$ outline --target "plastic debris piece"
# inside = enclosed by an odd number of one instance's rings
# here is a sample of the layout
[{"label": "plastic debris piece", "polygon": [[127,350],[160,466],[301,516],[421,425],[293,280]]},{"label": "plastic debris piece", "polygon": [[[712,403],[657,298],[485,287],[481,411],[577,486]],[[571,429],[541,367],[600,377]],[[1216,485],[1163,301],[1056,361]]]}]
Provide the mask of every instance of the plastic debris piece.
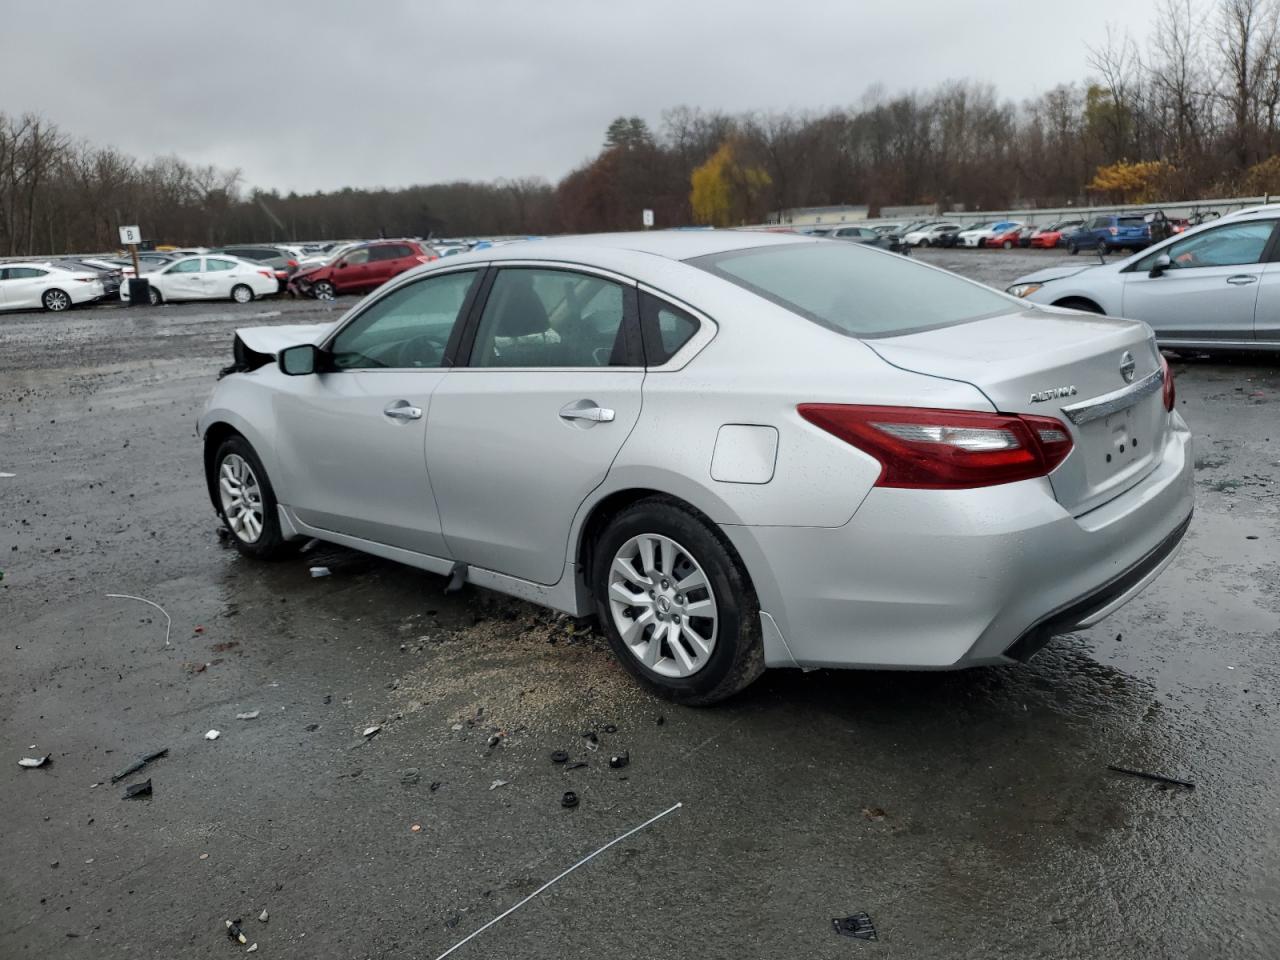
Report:
[{"label": "plastic debris piece", "polygon": [[258,944],[259,943],[255,942],[247,948],[246,953],[252,953],[258,951]]},{"label": "plastic debris piece", "polygon": [[264,908],[258,918],[259,921],[264,923],[268,922],[269,916],[267,909]]},{"label": "plastic debris piece", "polygon": [[593,752],[598,751],[599,745],[596,741],[588,740],[585,744],[587,750]]},{"label": "plastic debris piece", "polygon": [[565,769],[568,770],[574,770],[586,768],[590,765],[588,763],[580,761],[567,765]]},{"label": "plastic debris piece", "polygon": [[629,765],[629,751],[616,755],[610,757],[609,766],[613,769],[622,769]]},{"label": "plastic debris piece", "polygon": [[312,578],[321,578],[330,576],[331,572],[329,568],[325,566],[312,566],[309,571]]},{"label": "plastic debris piece", "polygon": [[237,918],[236,920],[226,920],[227,935],[229,939],[243,944],[247,943],[247,939],[241,928],[241,919]]},{"label": "plastic debris piece", "polygon": [[867,913],[859,913],[843,918],[833,918],[832,923],[836,933],[843,936],[868,941],[877,941],[878,937],[872,921]]},{"label": "plastic debris piece", "polygon": [[1108,769],[1117,772],[1162,783],[1180,786],[1190,789],[1195,789],[1195,783],[1159,774],[1140,771],[1115,765],[1108,765]]},{"label": "plastic debris piece", "polygon": [[862,809],[863,816],[868,820],[874,822],[883,821],[888,816],[884,809],[877,807],[868,807]]},{"label": "plastic debris piece", "polygon": [[579,799],[576,793],[572,791],[565,791],[561,800],[561,806],[565,808],[576,808],[579,804]]},{"label": "plastic debris piece", "polygon": [[198,859],[203,861],[209,859],[209,853],[205,852],[199,855]]},{"label": "plastic debris piece", "polygon": [[27,768],[37,768],[42,767],[50,762],[50,755],[47,754],[38,758],[21,758],[18,762],[20,767]]},{"label": "plastic debris piece", "polygon": [[504,786],[508,784],[508,781],[497,779],[492,782],[489,788],[490,791]]},{"label": "plastic debris piece", "polygon": [[0,478],[15,478],[16,474],[9,472],[0,472]]},{"label": "plastic debris piece", "polygon": [[260,715],[260,709],[254,709],[256,710],[236,714],[236,719],[241,720],[252,720],[258,718]]},{"label": "plastic debris piece", "polygon": [[566,763],[569,759],[569,755],[567,751],[561,750],[556,750],[551,753],[550,758],[553,763],[558,764]]},{"label": "plastic debris piece", "polygon": [[422,828],[420,824],[414,823],[410,828],[411,833],[417,833],[421,832]]},{"label": "plastic debris piece", "polygon": [[487,739],[487,746],[491,748],[495,747],[501,743],[502,738],[499,734],[494,734]]},{"label": "plastic debris piece", "polygon": [[131,785],[126,788],[123,798],[127,799],[143,797],[148,797],[152,795],[152,780],[149,778],[143,782]]},{"label": "plastic debris piece", "polygon": [[168,752],[168,748],[163,748],[141,757],[115,775],[111,776],[111,782],[116,783],[130,776],[143,768],[149,763],[155,760],[166,756]]},{"label": "plastic debris piece", "polygon": [[362,736],[366,738],[369,738],[379,733],[382,728],[381,724],[368,727],[363,731]]},{"label": "plastic debris piece", "polygon": [[211,729],[206,733],[204,739],[212,741],[217,739],[220,735],[220,731],[215,729]]},{"label": "plastic debris piece", "polygon": [[159,604],[145,598],[136,596],[119,594],[106,594],[105,597],[112,598],[129,599],[145,603],[159,610],[166,619],[166,626],[165,645],[170,646],[171,619],[168,613]]}]

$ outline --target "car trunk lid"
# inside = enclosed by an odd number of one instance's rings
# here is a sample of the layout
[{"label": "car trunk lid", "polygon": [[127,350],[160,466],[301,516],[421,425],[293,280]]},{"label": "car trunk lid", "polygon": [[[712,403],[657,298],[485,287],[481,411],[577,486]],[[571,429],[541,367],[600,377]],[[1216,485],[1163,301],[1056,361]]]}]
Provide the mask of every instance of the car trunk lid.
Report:
[{"label": "car trunk lid", "polygon": [[1078,517],[1133,487],[1157,465],[1169,421],[1162,400],[1163,363],[1147,326],[1131,321],[1041,309],[1032,309],[904,336],[864,341],[883,359],[901,369],[968,383],[981,390],[998,412],[1057,417],[1067,426],[1075,443],[1071,455],[1049,476],[1057,501]]}]

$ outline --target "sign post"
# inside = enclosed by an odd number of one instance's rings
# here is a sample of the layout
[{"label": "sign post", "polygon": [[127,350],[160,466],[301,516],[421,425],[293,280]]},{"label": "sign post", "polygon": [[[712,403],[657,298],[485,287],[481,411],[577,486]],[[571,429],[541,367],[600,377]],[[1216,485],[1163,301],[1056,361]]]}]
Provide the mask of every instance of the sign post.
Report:
[{"label": "sign post", "polygon": [[647,208],[642,211],[642,223],[644,228],[648,229],[653,227],[655,222],[654,211]]},{"label": "sign post", "polygon": [[132,259],[135,277],[140,277],[140,273],[137,247],[141,240],[140,228],[135,225],[119,227],[120,242],[129,248]]}]

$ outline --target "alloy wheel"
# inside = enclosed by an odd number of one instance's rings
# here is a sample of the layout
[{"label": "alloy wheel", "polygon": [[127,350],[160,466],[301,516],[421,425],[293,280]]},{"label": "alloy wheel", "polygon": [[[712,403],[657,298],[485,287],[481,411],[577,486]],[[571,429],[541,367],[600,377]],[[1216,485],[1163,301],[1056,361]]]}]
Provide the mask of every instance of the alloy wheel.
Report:
[{"label": "alloy wheel", "polygon": [[253,298],[253,292],[248,286],[241,284],[234,287],[231,292],[232,298],[235,302],[243,304],[251,302]]},{"label": "alloy wheel", "polygon": [[718,619],[716,603],[707,574],[690,552],[670,538],[659,534],[641,534],[625,542],[617,551],[609,568],[608,599],[613,622],[625,646],[646,668],[664,677],[681,678],[692,676],[705,666],[716,646]]},{"label": "alloy wheel", "polygon": [[335,289],[332,284],[323,281],[315,285],[314,292],[316,299],[327,301],[332,301],[336,299],[336,294]]},{"label": "alloy wheel", "polygon": [[45,295],[44,300],[44,304],[47,309],[52,312],[60,312],[68,309],[71,304],[69,296],[64,292],[60,290],[50,290]]},{"label": "alloy wheel", "polygon": [[249,463],[240,455],[232,453],[223,458],[220,466],[218,479],[220,500],[224,516],[232,532],[244,543],[256,543],[263,531],[263,509],[261,491],[258,479]]}]

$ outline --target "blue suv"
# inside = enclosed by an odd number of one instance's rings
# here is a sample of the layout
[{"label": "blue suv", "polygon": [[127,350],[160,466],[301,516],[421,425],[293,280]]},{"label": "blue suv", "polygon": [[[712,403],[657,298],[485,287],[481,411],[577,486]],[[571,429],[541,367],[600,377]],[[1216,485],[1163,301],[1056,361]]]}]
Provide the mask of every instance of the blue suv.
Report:
[{"label": "blue suv", "polygon": [[1096,250],[1108,252],[1124,249],[1136,252],[1152,243],[1150,228],[1143,216],[1124,216],[1108,215],[1094,217],[1073,233],[1063,239],[1072,256],[1083,250]]}]

